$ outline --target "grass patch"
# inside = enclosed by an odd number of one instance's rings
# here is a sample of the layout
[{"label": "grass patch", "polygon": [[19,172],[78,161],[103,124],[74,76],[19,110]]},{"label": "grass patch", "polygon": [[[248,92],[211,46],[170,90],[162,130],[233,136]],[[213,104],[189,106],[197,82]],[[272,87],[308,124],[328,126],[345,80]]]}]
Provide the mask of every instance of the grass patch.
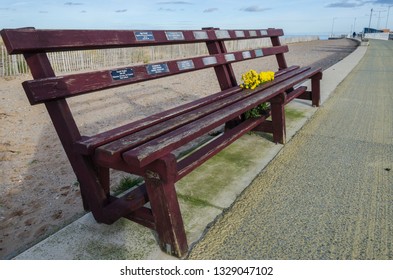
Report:
[{"label": "grass patch", "polygon": [[116,196],[138,185],[143,182],[143,179],[140,177],[136,177],[126,176],[122,178],[119,183],[118,186],[115,187],[113,191],[115,196]]},{"label": "grass patch", "polygon": [[300,111],[293,109],[285,108],[285,115],[287,119],[291,119],[292,120],[300,118],[303,118],[304,116],[303,112],[301,111]]},{"label": "grass patch", "polygon": [[191,204],[192,206],[201,207],[208,207],[206,206],[217,208],[223,210],[223,208],[212,204],[207,201],[188,195],[180,194],[182,193],[177,193],[178,198],[181,199],[186,202]]}]

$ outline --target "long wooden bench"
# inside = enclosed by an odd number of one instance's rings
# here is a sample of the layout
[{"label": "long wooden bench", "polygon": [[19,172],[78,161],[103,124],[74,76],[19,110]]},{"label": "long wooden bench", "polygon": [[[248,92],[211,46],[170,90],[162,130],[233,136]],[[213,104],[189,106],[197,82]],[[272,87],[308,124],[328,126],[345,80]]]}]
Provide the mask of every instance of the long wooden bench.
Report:
[{"label": "long wooden bench", "polygon": [[[283,35],[282,29],[226,30],[211,28],[199,30],[148,30],[144,31],[110,30],[39,30],[28,28],[24,29],[5,29],[0,32],[9,54],[23,54],[31,71],[33,79],[22,83],[31,105],[44,103],[79,182],[85,209],[91,210],[97,222],[110,224],[123,217],[148,227],[157,232],[159,245],[165,252],[181,257],[188,251],[188,245],[174,183],[250,130],[264,131],[273,134],[274,143],[285,143],[285,120],[284,105],[295,98],[309,99],[312,106],[319,106],[321,69],[295,66],[288,67],[284,56],[289,46],[281,45],[279,37]],[[67,98],[112,88],[204,69],[214,67],[221,90],[205,97],[95,135],[81,135],[68,104]],[[203,56],[183,58],[111,69],[56,76],[47,53],[52,52],[181,44],[188,44],[205,42],[209,53]],[[267,56],[275,56],[278,65],[274,80],[253,90],[245,90],[240,88],[232,67],[233,63],[254,59],[262,59]],[[144,177],[144,184],[130,191],[122,197],[115,197],[110,192],[110,169],[116,169]],[[227,128],[211,141],[187,156],[177,160],[173,152],[194,140],[227,123]],[[233,40],[258,39],[269,38],[272,46],[227,52],[225,41]],[[270,111],[261,117],[239,120],[239,116],[263,102],[270,102]],[[311,78],[311,89],[298,85]]]}]

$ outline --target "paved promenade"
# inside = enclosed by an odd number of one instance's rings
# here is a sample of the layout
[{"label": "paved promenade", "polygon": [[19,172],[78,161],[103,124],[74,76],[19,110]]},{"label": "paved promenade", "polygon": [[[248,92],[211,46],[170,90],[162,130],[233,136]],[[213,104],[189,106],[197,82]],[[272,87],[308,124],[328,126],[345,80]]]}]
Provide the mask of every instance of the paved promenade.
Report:
[{"label": "paved promenade", "polygon": [[333,94],[284,148],[234,204],[212,227],[201,241],[193,249],[189,257],[191,259],[393,259],[393,78],[393,41],[376,41],[371,41],[364,58],[337,88]]}]

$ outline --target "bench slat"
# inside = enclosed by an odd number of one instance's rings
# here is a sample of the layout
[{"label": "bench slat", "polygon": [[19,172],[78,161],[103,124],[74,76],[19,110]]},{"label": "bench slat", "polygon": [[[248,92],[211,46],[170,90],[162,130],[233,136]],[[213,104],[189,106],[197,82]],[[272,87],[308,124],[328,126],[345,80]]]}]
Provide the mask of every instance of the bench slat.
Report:
[{"label": "bench slat", "polygon": [[[163,134],[169,132],[212,113],[218,110],[222,110],[230,105],[240,101],[240,100],[248,98],[259,91],[243,91],[240,87],[236,87],[232,94],[201,107],[152,126],[110,143],[97,148],[95,152],[97,161],[107,162],[108,160],[112,160],[117,157],[119,159],[121,153],[132,148],[158,137]],[[287,73],[276,78],[273,82],[260,86],[260,90],[266,89],[287,80],[288,79],[308,70],[310,68],[301,68]]]},{"label": "bench slat", "polygon": [[[249,97],[220,110],[170,132],[133,149],[123,153],[123,159],[129,164],[140,168],[148,164],[166,154],[180,147],[189,141],[207,133],[212,129],[222,124],[251,109],[257,105],[267,101],[276,95],[291,88],[300,82],[318,73],[321,69],[310,69],[294,77],[263,90],[263,94],[254,94]],[[100,147],[96,150],[104,154],[110,152],[105,150]],[[257,93],[261,91],[261,90],[253,90]]]},{"label": "bench slat", "polygon": [[282,29],[242,30],[170,30],[166,31],[162,30],[81,30],[45,30],[30,28],[22,29],[2,29],[1,34],[9,54],[17,54],[39,52],[48,52],[78,50],[83,50],[145,46],[177,44],[194,43],[216,40],[237,40],[258,38],[275,37],[284,35]]},{"label": "bench slat", "polygon": [[[166,111],[159,113],[117,128],[89,137],[84,137],[84,139],[75,143],[75,149],[80,153],[86,155],[92,154],[96,148],[119,139],[135,132],[172,118],[195,109],[229,96],[241,90],[240,88],[236,87],[237,88],[232,88],[191,102]],[[300,68],[297,66],[292,66],[279,71],[275,74],[276,78],[276,82],[279,81],[279,77],[289,73]]]},{"label": "bench slat", "polygon": [[[288,52],[288,46],[276,46],[278,47],[260,48],[244,52],[240,51],[224,54],[220,54],[186,59],[181,59],[149,64],[134,66],[128,66],[121,68],[70,75],[50,78],[27,81],[23,82],[23,86],[29,100],[32,105],[63,98],[71,97],[96,91],[155,79],[198,70],[212,67],[229,63],[237,62],[258,57],[267,56]],[[159,68],[161,72],[154,74],[148,72],[154,67]]]}]

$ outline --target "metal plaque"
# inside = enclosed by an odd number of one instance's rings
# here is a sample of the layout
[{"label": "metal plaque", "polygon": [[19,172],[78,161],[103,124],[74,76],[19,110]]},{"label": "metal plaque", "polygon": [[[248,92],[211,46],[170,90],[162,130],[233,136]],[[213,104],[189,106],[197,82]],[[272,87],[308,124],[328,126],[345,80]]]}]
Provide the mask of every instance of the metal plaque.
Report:
[{"label": "metal plaque", "polygon": [[208,35],[207,32],[203,31],[194,31],[193,34],[195,39],[199,40],[208,39]]},{"label": "metal plaque", "polygon": [[184,32],[176,32],[170,31],[172,32],[167,31],[169,32],[165,32],[166,36],[168,40],[185,40],[183,33]]},{"label": "metal plaque", "polygon": [[121,80],[129,79],[135,77],[133,69],[127,68],[126,69],[116,70],[114,70],[110,72],[112,79],[116,81]]},{"label": "metal plaque", "polygon": [[233,61],[237,60],[236,59],[234,54],[227,54],[226,53],[225,58],[227,62]]},{"label": "metal plaque", "polygon": [[262,49],[256,49],[255,51],[254,49],[255,55],[256,57],[260,57],[264,56],[263,51]]},{"label": "metal plaque", "polygon": [[154,34],[153,36],[153,32],[149,31],[135,31],[134,34],[136,38],[137,41],[155,41]]},{"label": "metal plaque", "polygon": [[262,36],[267,36],[268,35],[268,31],[266,30],[260,30]]},{"label": "metal plaque", "polygon": [[245,35],[244,31],[235,31],[235,33],[236,37],[240,38],[245,37]]},{"label": "metal plaque", "polygon": [[215,30],[216,37],[219,39],[231,38],[230,37],[229,32],[226,30]]},{"label": "metal plaque", "polygon": [[208,65],[216,64],[217,62],[217,61],[216,57],[205,57],[202,59],[205,66]]},{"label": "metal plaque", "polygon": [[177,64],[180,71],[184,70],[193,69],[195,68],[194,64],[192,60],[185,60],[183,61],[178,61]]},{"label": "metal plaque", "polygon": [[249,35],[253,37],[256,37],[257,35],[256,31],[254,30],[250,31],[249,30]]},{"label": "metal plaque", "polygon": [[151,64],[146,66],[148,74],[151,75],[159,74],[164,73],[170,72],[167,64],[165,63],[162,63],[158,64]]},{"label": "metal plaque", "polygon": [[250,51],[246,51],[242,52],[242,55],[244,59],[246,59],[251,58],[251,54]]}]

